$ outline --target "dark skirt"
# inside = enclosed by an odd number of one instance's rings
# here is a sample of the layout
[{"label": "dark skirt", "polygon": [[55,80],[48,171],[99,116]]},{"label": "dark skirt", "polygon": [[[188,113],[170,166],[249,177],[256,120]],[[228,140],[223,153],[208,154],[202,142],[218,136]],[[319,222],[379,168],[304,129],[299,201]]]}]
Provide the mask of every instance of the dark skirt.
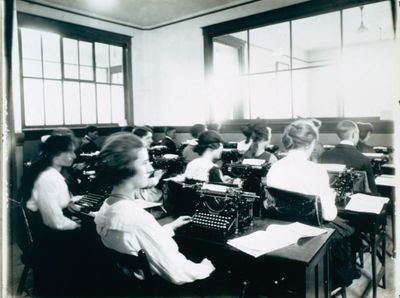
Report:
[{"label": "dark skirt", "polygon": [[353,280],[360,277],[359,273],[356,267],[356,260],[355,262],[356,254],[356,245],[355,230],[344,219],[337,217],[332,221],[325,224],[324,227],[335,229],[331,246],[332,274],[332,285],[333,289],[340,287],[345,287],[350,286]]}]

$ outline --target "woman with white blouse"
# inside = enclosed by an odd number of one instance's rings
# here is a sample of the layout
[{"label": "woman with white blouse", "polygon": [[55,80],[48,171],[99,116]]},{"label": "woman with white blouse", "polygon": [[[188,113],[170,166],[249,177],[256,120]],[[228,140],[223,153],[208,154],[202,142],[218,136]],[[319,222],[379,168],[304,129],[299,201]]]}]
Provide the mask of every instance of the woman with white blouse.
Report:
[{"label": "woman with white blouse", "polygon": [[335,205],[335,192],[330,188],[328,172],[322,166],[309,160],[319,136],[318,129],[311,120],[297,120],[286,127],[282,137],[282,143],[288,151],[287,156],[273,164],[268,172],[266,180],[267,186],[288,191],[319,196],[322,208],[322,216],[325,221],[324,226],[332,228],[336,230],[332,244],[332,278],[334,287],[338,287],[349,286],[354,278],[358,278],[359,274],[356,269],[355,262],[354,248],[352,248],[354,229],[343,220],[337,216],[337,209]]},{"label": "woman with white blouse", "polygon": [[[190,217],[184,216],[167,225],[161,226],[154,217],[135,203],[133,195],[134,191],[146,185],[149,174],[154,170],[149,161],[149,157],[146,149],[138,138],[130,134],[119,133],[111,136],[106,140],[99,157],[100,162],[98,171],[100,178],[104,176],[113,187],[111,194],[104,203],[95,218],[96,227],[104,245],[109,248],[125,254],[137,255],[140,250],[144,250],[146,254],[153,273],[174,284],[178,285],[205,279],[216,269],[207,258],[199,263],[192,262],[179,252],[177,244],[172,237],[176,229],[190,222]],[[137,271],[136,278],[142,278],[141,274]]]},{"label": "woman with white blouse", "polygon": [[69,135],[52,135],[46,139],[42,146],[42,154],[27,170],[22,182],[21,195],[26,204],[30,220],[33,239],[33,250],[35,261],[34,268],[34,290],[37,295],[44,296],[70,295],[76,283],[72,283],[72,272],[79,258],[69,247],[76,245],[79,240],[79,232],[75,231],[81,226],[63,214],[69,207],[73,208],[73,200],[64,177],[60,172],[65,167],[70,167],[76,158],[73,138]]}]

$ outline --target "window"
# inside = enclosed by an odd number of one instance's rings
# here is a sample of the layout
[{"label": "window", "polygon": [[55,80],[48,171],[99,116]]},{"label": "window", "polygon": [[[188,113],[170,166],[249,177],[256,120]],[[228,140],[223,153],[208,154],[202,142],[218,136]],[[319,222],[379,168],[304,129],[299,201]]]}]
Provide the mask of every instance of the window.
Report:
[{"label": "window", "polygon": [[[212,109],[219,120],[264,118],[269,119],[283,119],[299,117],[373,117],[390,118],[391,103],[400,96],[395,79],[400,74],[394,62],[397,58],[390,1],[384,1],[340,10],[321,14],[316,10],[313,16],[309,16],[309,10],[305,9],[307,17],[293,15],[293,19],[268,25],[254,24],[254,28],[244,23],[250,29],[218,36],[218,24],[205,29],[205,37],[209,33],[212,37],[214,70],[212,88],[216,95]],[[238,48],[227,42],[233,40],[244,48],[239,52],[234,50]],[[242,113],[233,113],[229,110],[234,106],[242,108]],[[221,31],[229,30],[225,24],[220,24]],[[235,73],[229,69],[237,69]]]},{"label": "window", "polygon": [[125,79],[126,62],[124,56],[128,45],[113,43],[112,38],[107,42],[88,39],[88,35],[82,36],[56,31],[53,26],[49,29],[35,28],[20,23],[21,68],[24,120],[24,127],[37,127],[63,125],[109,124],[126,122],[127,114],[125,109],[129,85]]}]

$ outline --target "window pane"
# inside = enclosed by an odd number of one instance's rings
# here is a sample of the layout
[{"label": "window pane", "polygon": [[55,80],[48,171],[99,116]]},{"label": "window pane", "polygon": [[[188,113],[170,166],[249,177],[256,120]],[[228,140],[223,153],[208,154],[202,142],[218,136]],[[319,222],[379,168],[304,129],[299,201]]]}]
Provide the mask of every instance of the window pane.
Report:
[{"label": "window pane", "polygon": [[90,67],[86,66],[80,66],[80,79],[83,80],[93,80],[93,69],[90,65]]},{"label": "window pane", "polygon": [[118,86],[113,85],[111,86],[112,102],[112,123],[120,123],[124,121],[125,119],[125,108],[124,91],[123,86]]},{"label": "window pane", "polygon": [[95,43],[95,47],[96,73],[96,78],[98,82],[110,82],[110,65],[109,50],[109,46],[105,44],[99,43]]},{"label": "window pane", "polygon": [[44,77],[48,78],[59,79],[61,78],[61,64],[57,62],[44,62]]},{"label": "window pane", "polygon": [[393,104],[396,99],[400,98],[400,91],[398,82],[399,72],[398,61],[399,53],[394,37],[390,2],[386,1],[363,6],[350,9],[343,10],[343,33],[344,37],[343,58],[343,76],[344,116],[349,117],[362,117],[379,116],[383,119],[393,119]]},{"label": "window pane", "polygon": [[108,85],[101,84],[97,84],[97,103],[98,123],[111,123],[111,109],[110,90],[110,86]]},{"label": "window pane", "polygon": [[43,103],[44,105],[43,92],[43,81],[40,79],[23,79],[24,87],[24,105],[25,123],[27,126],[40,125],[44,125],[44,108]]},{"label": "window pane", "polygon": [[43,57],[44,61],[60,62],[60,37],[59,35],[45,32],[42,33],[43,53]]},{"label": "window pane", "polygon": [[64,74],[66,78],[74,79],[78,79],[79,78],[78,69],[78,65],[66,64],[64,64]]},{"label": "window pane", "polygon": [[325,14],[293,21],[292,23],[293,61],[293,68],[297,68],[320,65],[337,62],[340,57],[340,45],[341,41],[340,30],[340,12],[335,12],[333,13]]},{"label": "window pane", "polygon": [[110,62],[111,70],[110,68],[112,83],[121,84],[123,84],[123,64],[122,47],[112,46],[110,46]]},{"label": "window pane", "polygon": [[39,31],[23,28],[21,28],[21,36],[22,50],[22,54],[23,58],[41,60],[41,35]]},{"label": "window pane", "polygon": [[37,77],[42,77],[42,64],[41,60],[35,60],[27,59],[23,59],[23,74],[24,76]]},{"label": "window pane", "polygon": [[309,117],[337,117],[341,116],[341,95],[340,66],[330,66],[328,67],[322,67],[299,70],[294,70],[292,74],[293,84],[293,98],[294,116]]},{"label": "window pane", "polygon": [[228,45],[226,44],[230,41],[233,45],[233,40],[224,38],[226,39],[217,39],[218,41],[214,41],[214,65],[213,86],[212,91],[213,95],[213,99],[211,100],[213,116],[213,119],[219,121],[231,119],[241,119],[248,116],[248,110],[246,109],[248,105],[246,93],[242,83],[244,77],[242,76],[243,68],[242,60],[240,58],[242,49],[236,46]]},{"label": "window pane", "polygon": [[63,49],[64,63],[74,64],[78,64],[78,41],[76,40],[67,38],[63,38]]},{"label": "window pane", "polygon": [[44,91],[45,105],[46,125],[54,125],[63,124],[63,115],[62,92],[62,88],[61,81],[45,80],[44,83]]},{"label": "window pane", "polygon": [[70,82],[64,81],[64,108],[65,124],[80,124],[81,122],[80,96],[79,87],[79,83],[75,82]]},{"label": "window pane", "polygon": [[268,119],[291,118],[292,116],[291,100],[290,81],[290,72],[276,72],[278,73],[273,73],[258,75],[254,75],[249,77],[250,87],[251,109],[251,117],[255,118],[259,117]]},{"label": "window pane", "polygon": [[287,69],[290,64],[290,37],[289,22],[273,25],[251,30],[249,31],[250,37],[250,73],[254,73],[279,70],[282,69]]},{"label": "window pane", "polygon": [[81,83],[81,88],[82,110],[82,123],[87,124],[95,124],[96,122],[96,102],[95,85],[92,83]]},{"label": "window pane", "polygon": [[79,64],[81,65],[90,66],[93,64],[92,57],[92,43],[87,42],[79,41]]},{"label": "window pane", "polygon": [[76,40],[71,39],[67,38],[63,38],[63,45],[64,67],[64,74],[65,78],[76,79],[80,78],[79,77],[78,68],[78,41]]}]

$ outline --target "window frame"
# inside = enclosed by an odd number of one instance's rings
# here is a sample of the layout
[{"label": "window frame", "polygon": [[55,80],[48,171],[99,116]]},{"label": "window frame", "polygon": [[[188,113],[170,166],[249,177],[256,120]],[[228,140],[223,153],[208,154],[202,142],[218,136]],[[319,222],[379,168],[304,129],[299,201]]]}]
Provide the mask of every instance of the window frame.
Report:
[{"label": "window frame", "polygon": [[[341,53],[343,50],[343,10],[363,5],[378,3],[388,1],[386,0],[339,0],[337,1],[310,1],[272,10],[228,21],[203,27],[204,60],[205,80],[207,89],[210,89],[213,72],[214,51],[213,46],[214,38],[218,38],[222,36],[239,32],[247,31],[249,36],[249,30],[285,22],[289,22],[290,28],[290,54],[293,48],[292,29],[292,22],[301,19],[334,12],[340,12],[340,39]],[[394,0],[390,0],[391,4],[394,33],[396,30],[396,23],[397,17],[396,8],[393,4]],[[254,120],[250,114],[250,119],[242,119],[228,120],[223,122],[229,123],[244,122]],[[209,106],[208,121],[213,122],[212,115],[211,106]],[[292,54],[291,55],[290,72],[292,77],[292,71],[304,69],[305,68],[298,68],[292,69]],[[309,68],[317,68],[329,66],[329,64],[306,67]],[[341,117],[326,117],[326,119],[340,119],[344,117],[343,112]],[[293,96],[292,99],[292,119],[295,118],[293,114]],[[274,121],[284,121],[288,119],[274,119]],[[374,119],[377,117],[365,117]],[[324,120],[325,117],[318,117]],[[272,73],[277,71],[269,71]],[[343,107],[343,103],[339,103]],[[291,90],[293,86],[291,83]]]},{"label": "window frame", "polygon": [[[18,30],[20,85],[21,107],[21,114],[22,130],[28,130],[53,128],[62,126],[73,128],[86,126],[88,124],[65,124],[64,105],[63,108],[63,124],[55,125],[26,125],[25,116],[25,102],[23,86],[24,75],[23,74],[23,68],[22,45],[21,28],[45,31],[60,35],[60,51],[61,79],[43,78],[42,79],[56,80],[62,82],[75,81],[81,83],[85,83],[89,82],[94,83],[96,88],[95,74],[96,70],[94,53],[95,53],[94,47],[96,42],[114,46],[122,47],[123,71],[123,82],[115,85],[123,86],[124,90],[124,99],[125,115],[128,125],[133,123],[133,94],[132,69],[132,58],[131,40],[133,37],[116,33],[65,22],[22,12],[17,12]],[[65,79],[64,73],[62,38],[69,38],[85,42],[89,42],[93,44],[92,52],[93,66],[93,80],[69,79]],[[115,127],[117,123],[93,123],[99,127]],[[113,85],[111,81],[108,85]],[[64,102],[64,94],[62,97]]]}]

